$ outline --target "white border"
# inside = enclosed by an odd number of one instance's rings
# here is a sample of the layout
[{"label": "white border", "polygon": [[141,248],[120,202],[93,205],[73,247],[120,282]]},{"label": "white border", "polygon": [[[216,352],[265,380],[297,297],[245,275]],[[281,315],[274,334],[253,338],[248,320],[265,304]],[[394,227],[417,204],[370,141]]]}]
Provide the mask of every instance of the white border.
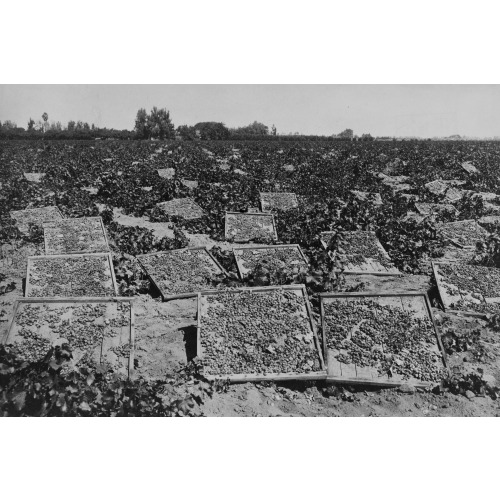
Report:
[{"label": "white border", "polygon": [[0,27],[6,48],[2,52],[2,83],[231,83],[439,83],[493,83],[498,81],[497,53],[498,49],[498,2],[479,0],[475,2],[423,0],[417,3],[404,3],[399,0],[359,1],[312,0],[308,2],[255,0],[251,3],[236,3],[231,0],[176,2],[165,0],[145,0],[141,2],[88,0],[84,5],[73,5],[61,0],[32,1],[3,3]]},{"label": "white border", "polygon": [[[499,81],[497,3],[479,0],[475,2],[423,0],[419,2],[383,1],[258,1],[238,3],[226,0],[178,2],[158,1],[120,2],[88,0],[84,5],[52,0],[34,1],[3,3],[0,24],[4,46],[2,53],[2,83],[223,83],[491,83]],[[87,498],[90,490],[102,498],[150,498],[159,495],[207,498],[318,498],[334,495],[361,498],[491,498],[497,471],[492,452],[498,448],[499,434],[495,420],[412,420],[300,419],[196,420],[11,419],[2,421],[3,492],[6,498],[54,498],[54,493],[71,491],[72,499]],[[69,457],[58,437],[71,444]],[[133,480],[127,479],[127,470],[133,470]]]}]

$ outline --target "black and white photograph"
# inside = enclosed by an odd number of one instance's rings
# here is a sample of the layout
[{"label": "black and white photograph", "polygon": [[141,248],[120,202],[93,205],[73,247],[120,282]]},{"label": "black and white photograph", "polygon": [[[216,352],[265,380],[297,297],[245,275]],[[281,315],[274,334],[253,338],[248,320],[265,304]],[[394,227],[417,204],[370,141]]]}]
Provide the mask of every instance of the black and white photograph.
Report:
[{"label": "black and white photograph", "polygon": [[[500,85],[1,85],[0,90],[1,128],[2,278],[2,359],[7,390],[3,392],[2,413],[7,416],[207,416],[220,417],[495,416],[500,385]],[[57,400],[44,399],[56,378],[68,384]],[[51,377],[38,391],[27,388],[48,370]],[[120,319],[109,305],[119,300],[124,308]],[[407,114],[393,116],[395,106],[405,106]],[[108,391],[116,392],[111,400],[101,398]]]},{"label": "black and white photograph", "polygon": [[62,491],[78,499],[86,497],[291,498],[346,496],[352,498],[493,497],[500,402],[500,80],[496,62],[497,30],[494,2],[364,2],[209,2],[89,2],[77,5],[51,0],[6,5],[0,20],[4,43],[0,74],[0,411],[4,496],[51,498]]}]

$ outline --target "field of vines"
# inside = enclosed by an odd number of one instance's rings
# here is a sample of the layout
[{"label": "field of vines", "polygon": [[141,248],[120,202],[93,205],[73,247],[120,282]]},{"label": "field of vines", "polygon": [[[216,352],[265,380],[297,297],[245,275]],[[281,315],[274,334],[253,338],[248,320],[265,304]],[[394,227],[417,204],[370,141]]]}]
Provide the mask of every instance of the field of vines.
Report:
[{"label": "field of vines", "polygon": [[[14,252],[43,247],[43,232],[38,224],[30,224],[22,231],[12,212],[43,207],[57,207],[63,218],[102,217],[110,247],[120,296],[156,296],[136,256],[188,247],[193,236],[201,237],[226,273],[211,280],[211,289],[282,285],[305,285],[315,318],[319,315],[320,293],[357,290],[346,285],[342,255],[347,231],[369,231],[375,234],[394,268],[403,276],[432,276],[431,262],[443,259],[450,244],[440,227],[444,223],[498,216],[496,197],[500,192],[500,142],[472,142],[390,141],[386,142],[278,141],[196,141],[192,142],[104,141],[7,141],[0,144],[0,246]],[[35,365],[18,361],[7,348],[1,347],[0,375],[10,388],[3,388],[3,414],[135,414],[184,415],[194,413],[201,400],[225,389],[200,377],[193,365],[174,383],[185,388],[184,382],[195,380],[195,388],[158,398],[158,392],[168,394],[167,381],[119,381],[90,368],[69,380],[50,378],[46,390],[55,388],[61,399],[44,406],[39,402],[44,399],[27,381],[62,368],[65,356],[72,356],[59,346],[49,357]],[[251,238],[251,245],[299,245],[308,263],[278,267],[259,265],[240,276],[231,247],[241,247],[225,233],[226,212],[261,212],[261,193],[295,193],[297,203],[269,209],[274,215],[276,239],[261,231]],[[468,262],[491,267],[500,266],[496,224],[476,245]],[[181,198],[189,198],[198,211],[196,217],[169,214],[160,204]],[[457,194],[452,202],[454,209],[438,211],[430,217],[421,217],[417,204],[449,205],[452,192]],[[443,341],[448,354],[458,352],[460,333],[443,332]],[[13,291],[10,277],[4,269],[0,269],[0,298]],[[451,382],[463,392],[481,384],[475,380],[467,384],[460,380]],[[158,236],[147,224],[163,224],[169,235]],[[67,386],[93,392],[85,396],[68,395]],[[143,223],[123,225],[117,217],[117,213]],[[443,181],[445,188],[441,190],[425,186],[434,181]],[[325,232],[332,234],[326,249],[320,234]],[[434,312],[441,312],[439,300],[433,299]],[[97,396],[110,393],[106,406]],[[30,173],[44,174],[34,181]],[[32,397],[30,405],[23,399]]]}]

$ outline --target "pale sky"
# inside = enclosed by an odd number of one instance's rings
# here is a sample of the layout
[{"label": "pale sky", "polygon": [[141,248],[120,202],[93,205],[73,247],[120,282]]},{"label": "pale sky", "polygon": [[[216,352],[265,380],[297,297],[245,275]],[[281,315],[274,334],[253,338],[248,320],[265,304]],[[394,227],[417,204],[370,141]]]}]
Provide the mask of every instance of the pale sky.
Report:
[{"label": "pale sky", "polygon": [[306,134],[330,135],[351,127],[355,134],[370,133],[377,136],[413,136],[426,137],[458,135],[478,137],[500,136],[500,85],[231,85],[128,85],[0,85],[0,121],[11,120],[25,128],[30,117],[37,121],[45,111],[49,114],[49,121],[60,121],[65,126],[69,120],[81,120],[97,126],[120,129],[133,129],[136,111],[143,106],[148,111],[154,106],[167,108],[175,125],[192,125],[201,121],[223,122],[229,127],[244,126],[256,120],[270,126],[275,124],[279,133],[299,132]]}]

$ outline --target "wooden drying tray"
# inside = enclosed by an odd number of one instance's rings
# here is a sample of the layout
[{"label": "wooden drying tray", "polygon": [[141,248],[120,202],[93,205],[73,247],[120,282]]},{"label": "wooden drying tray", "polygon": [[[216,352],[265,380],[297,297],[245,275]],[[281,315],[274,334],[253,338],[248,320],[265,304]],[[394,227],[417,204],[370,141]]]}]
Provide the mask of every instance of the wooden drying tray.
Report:
[{"label": "wooden drying tray", "polygon": [[293,206],[288,209],[298,208],[298,199],[296,193],[290,192],[260,192],[259,194],[261,209],[263,213],[269,213],[269,211],[279,209],[271,206],[271,202],[265,199],[262,195],[276,195],[274,194],[287,195],[294,202],[294,206]]},{"label": "wooden drying tray", "polygon": [[105,304],[121,302],[130,304],[129,336],[130,352],[128,363],[128,376],[130,376],[134,369],[135,332],[135,324],[134,307],[135,299],[128,297],[117,297],[113,298],[30,298],[21,298],[16,300],[14,304],[14,313],[11,319],[6,333],[1,341],[2,344],[6,345],[13,340],[11,336],[17,314],[20,304],[67,304],[71,305],[84,304]]},{"label": "wooden drying tray", "polygon": [[[483,236],[485,237],[490,233],[486,229],[481,226],[476,220],[472,219],[468,219],[466,220],[447,222],[440,223],[436,229],[438,234],[444,230],[445,230],[447,225],[462,223],[475,223],[476,227],[480,229],[480,232],[483,232]],[[455,240],[454,238],[443,235],[446,242],[450,243],[458,248],[463,249],[475,249],[477,244],[469,245],[464,245]]]},{"label": "wooden drying tray", "polygon": [[[437,286],[444,312],[456,315],[468,317],[486,318],[490,313],[486,312],[479,312],[453,309],[444,304],[448,296],[449,297],[444,287],[444,284],[439,274],[439,267],[441,264],[450,265],[460,265],[460,263],[455,261],[442,261],[436,262],[432,261],[431,264],[433,273]],[[500,297],[496,298],[490,298],[497,302],[500,302]]]},{"label": "wooden drying tray", "polygon": [[[86,219],[84,220],[93,219],[97,219],[100,221],[100,225],[102,230],[103,237],[108,250],[110,249],[109,243],[106,231],[101,217],[83,217],[81,218],[71,218],[61,219],[66,222],[73,220],[77,220]],[[50,255],[50,250],[47,245],[47,239],[44,234],[44,246],[46,254]],[[44,232],[45,234],[45,224],[52,224],[59,221],[48,221],[43,223],[42,227],[44,228]],[[79,254],[83,253],[80,250],[72,252],[66,252],[65,256],[66,255],[71,254]],[[92,252],[86,252],[89,253],[94,253]]]},{"label": "wooden drying tray", "polygon": [[[373,262],[366,261],[366,265],[370,265],[374,270],[367,269],[363,269],[360,267],[356,268],[358,265],[353,265],[348,269],[343,271],[343,274],[348,275],[365,275],[388,276],[401,276],[402,274],[395,266],[393,267],[394,271],[387,270],[391,268],[387,268],[378,262],[373,260]],[[384,248],[373,231],[366,231],[373,234],[377,246],[380,250],[387,258],[389,261],[389,256]],[[320,235],[320,239],[322,246],[327,251],[328,245],[321,237],[322,234],[327,234],[332,232],[330,231],[323,231]],[[380,269],[375,269],[375,264],[379,265]],[[363,256],[366,259],[370,259],[372,258]],[[350,254],[344,254],[348,257]],[[332,258],[331,254],[328,255]]]},{"label": "wooden drying tray", "polygon": [[207,247],[200,246],[198,247],[188,247],[180,249],[170,250],[145,254],[137,255],[136,258],[143,269],[151,281],[162,297],[163,301],[185,298],[192,298],[198,296],[199,291],[193,292],[169,295],[165,292],[150,274],[147,268],[140,259],[143,257],[158,255],[164,255],[173,252],[177,253],[189,250],[190,251],[205,251],[211,260],[215,265],[224,275],[229,277],[229,274],[213,256],[209,251]]},{"label": "wooden drying tray", "polygon": [[[34,208],[11,211],[10,214],[12,218],[16,221],[16,225],[20,230],[22,232],[26,232],[21,229],[20,224],[15,216],[24,212],[32,212],[30,213],[38,212],[43,209],[50,208],[54,209],[55,213],[59,215],[59,218],[48,220],[38,222],[38,224],[34,222],[32,223],[40,226],[41,224],[42,228],[45,222],[50,222],[60,220],[64,220],[64,217],[60,210],[57,206],[53,205],[47,206]],[[29,221],[26,223],[29,224]]]},{"label": "wooden drying tray", "polygon": [[225,240],[227,241],[231,240],[235,243],[246,243],[252,241],[252,238],[242,239],[231,239],[228,235],[228,226],[227,222],[228,218],[228,215],[257,216],[262,217],[271,217],[272,219],[273,234],[269,234],[269,237],[275,240],[278,240],[275,221],[274,214],[266,212],[267,213],[260,213],[250,212],[252,213],[244,212],[225,212],[225,233],[224,231]]},{"label": "wooden drying tray", "polygon": [[[29,256],[27,260],[27,269],[26,280],[25,297],[28,298],[30,294],[31,290],[30,278],[31,262],[37,260],[60,259],[76,259],[84,257],[86,258],[97,257],[106,257],[107,259],[110,271],[110,277],[115,294],[118,295],[118,288],[114,271],[112,256],[110,252],[104,253],[90,253],[76,254],[72,253],[68,254],[56,254],[33,256]],[[78,297],[78,299],[93,300],[96,298],[89,295],[89,297]],[[45,297],[39,297],[39,300],[45,299]],[[36,296],[31,297],[35,300]]]},{"label": "wooden drying tray", "polygon": [[267,245],[251,247],[233,247],[232,251],[235,259],[238,270],[238,273],[242,281],[246,275],[243,271],[242,267],[236,255],[236,251],[241,250],[248,251],[268,249],[283,249],[288,248],[293,249],[297,249],[303,261],[304,261],[307,265],[308,261],[299,245],[297,244],[285,244],[281,245]]},{"label": "wooden drying tray", "polygon": [[326,354],[326,358],[328,370],[327,381],[333,383],[387,387],[396,387],[407,383],[422,388],[432,387],[437,384],[430,382],[426,382],[415,378],[405,379],[400,375],[394,377],[380,376],[375,368],[369,367],[358,367],[354,364],[347,365],[337,360],[331,355],[327,345],[326,334],[326,330],[324,322],[324,299],[333,299],[350,298],[359,299],[368,298],[395,299],[400,298],[403,310],[404,306],[403,299],[409,301],[411,306],[412,298],[422,298],[424,303],[420,308],[420,314],[427,316],[431,319],[436,336],[437,346],[442,357],[444,369],[448,370],[446,356],[442,343],[440,335],[435,322],[429,300],[427,294],[423,293],[412,293],[408,292],[399,294],[383,293],[326,293],[320,295],[320,299],[322,334],[323,347]]},{"label": "wooden drying tray", "polygon": [[325,380],[327,375],[319,341],[317,335],[316,327],[312,318],[311,310],[305,286],[303,285],[285,285],[281,286],[259,287],[240,288],[235,290],[228,290],[222,292],[215,290],[198,293],[197,318],[197,357],[203,360],[203,351],[201,343],[201,304],[202,296],[211,295],[216,295],[222,293],[239,293],[243,292],[260,293],[276,290],[289,290],[300,291],[305,300],[305,304],[308,316],[310,327],[312,331],[316,349],[319,359],[321,370],[316,372],[304,373],[283,373],[261,374],[257,373],[241,374],[213,375],[203,375],[209,380],[227,380],[232,383],[258,382],[267,381],[273,381],[277,382],[291,380]]}]

